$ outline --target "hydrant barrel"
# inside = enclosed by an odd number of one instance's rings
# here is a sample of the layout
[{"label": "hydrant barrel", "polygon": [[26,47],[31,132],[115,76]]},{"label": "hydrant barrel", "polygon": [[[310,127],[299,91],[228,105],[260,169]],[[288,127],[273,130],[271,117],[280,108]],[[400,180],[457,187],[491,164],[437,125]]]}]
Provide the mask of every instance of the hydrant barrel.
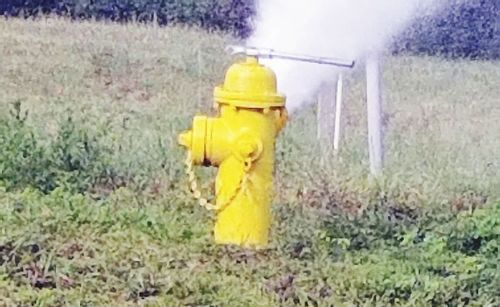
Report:
[{"label": "hydrant barrel", "polygon": [[195,116],[191,130],[183,133],[179,136],[179,143],[190,151],[193,164],[218,166],[215,190],[216,199],[214,207],[217,212],[214,232],[215,242],[222,244],[232,244],[253,248],[267,247],[269,230],[271,222],[271,205],[273,193],[273,177],[275,140],[286,121],[285,97],[277,92],[277,82],[274,72],[261,64],[254,58],[249,58],[245,61],[235,64],[228,69],[223,85],[215,88],[214,97],[220,113],[218,117],[210,118],[203,116]]}]

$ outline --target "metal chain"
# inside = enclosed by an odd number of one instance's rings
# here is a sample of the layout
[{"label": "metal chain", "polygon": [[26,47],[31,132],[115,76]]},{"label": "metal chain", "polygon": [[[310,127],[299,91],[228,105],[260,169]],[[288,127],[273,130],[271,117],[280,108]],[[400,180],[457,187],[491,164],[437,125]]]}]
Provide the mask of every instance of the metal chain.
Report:
[{"label": "metal chain", "polygon": [[220,211],[226,208],[234,199],[241,190],[244,183],[248,178],[248,171],[250,170],[252,161],[250,157],[245,160],[245,172],[239,182],[238,187],[230,198],[224,203],[218,206],[213,204],[206,198],[202,197],[202,194],[198,187],[195,173],[193,169],[193,163],[191,151],[187,151],[187,156],[185,161],[186,169],[186,173],[188,176],[190,189],[192,193],[194,198],[198,200],[200,206],[210,211]]}]

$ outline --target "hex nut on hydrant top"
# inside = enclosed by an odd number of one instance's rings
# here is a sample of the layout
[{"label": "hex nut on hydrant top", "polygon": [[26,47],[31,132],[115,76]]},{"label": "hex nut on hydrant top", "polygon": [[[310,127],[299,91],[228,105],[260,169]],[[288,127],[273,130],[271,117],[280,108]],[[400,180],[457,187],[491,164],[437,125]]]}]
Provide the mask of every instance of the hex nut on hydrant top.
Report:
[{"label": "hex nut on hydrant top", "polygon": [[[271,219],[271,204],[273,196],[273,177],[275,142],[277,136],[287,121],[287,112],[285,108],[285,97],[277,93],[276,75],[272,70],[260,64],[256,57],[248,57],[243,61],[232,65],[227,71],[223,85],[215,88],[214,97],[219,113],[219,117],[195,116],[193,122],[192,129],[179,135],[179,143],[187,149],[188,153],[186,164],[192,192],[203,207],[215,211],[217,215],[214,232],[215,241],[219,244],[231,244],[249,248],[263,248],[267,246]],[[201,196],[193,170],[193,165],[201,165],[219,167],[215,185],[215,202],[211,204]]]}]

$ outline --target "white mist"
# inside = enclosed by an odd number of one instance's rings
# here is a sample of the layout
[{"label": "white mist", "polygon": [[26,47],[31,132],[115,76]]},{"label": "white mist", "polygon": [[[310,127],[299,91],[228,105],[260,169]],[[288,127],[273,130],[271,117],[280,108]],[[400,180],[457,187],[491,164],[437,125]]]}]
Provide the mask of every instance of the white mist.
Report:
[{"label": "white mist", "polygon": [[[410,25],[412,20],[424,14],[433,14],[451,0],[258,0],[258,15],[253,36],[247,41],[247,45],[264,48],[271,48],[280,51],[302,54],[350,59],[360,61],[368,54],[374,52],[379,53],[384,51],[394,38]],[[334,79],[340,68],[335,67],[273,59],[262,61],[277,73],[280,91],[288,95],[287,106],[292,112],[305,103],[312,102],[312,96],[323,82]]]}]

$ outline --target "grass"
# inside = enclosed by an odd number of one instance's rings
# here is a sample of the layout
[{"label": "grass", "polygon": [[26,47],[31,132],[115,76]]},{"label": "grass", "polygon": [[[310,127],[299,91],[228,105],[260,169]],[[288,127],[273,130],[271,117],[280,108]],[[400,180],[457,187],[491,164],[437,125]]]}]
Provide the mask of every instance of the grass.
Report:
[{"label": "grass", "polygon": [[[232,60],[222,50],[231,38],[180,27],[163,28],[83,22],[79,24],[53,18],[36,21],[0,20],[0,91],[2,156],[0,182],[0,304],[25,306],[106,305],[196,306],[355,305],[457,305],[494,306],[500,302],[498,263],[500,212],[500,121],[500,62],[446,61],[434,58],[389,57],[385,63],[386,129],[387,164],[384,177],[376,182],[368,178],[363,84],[353,76],[347,83],[344,135],[339,158],[321,154],[315,138],[315,109],[310,106],[293,115],[277,145],[276,192],[271,246],[268,250],[255,252],[213,245],[211,238],[212,215],[197,206],[190,196],[183,171],[183,153],[176,143],[176,134],[188,127],[194,113],[213,113],[211,93]],[[214,170],[198,170],[208,194]]]}]

